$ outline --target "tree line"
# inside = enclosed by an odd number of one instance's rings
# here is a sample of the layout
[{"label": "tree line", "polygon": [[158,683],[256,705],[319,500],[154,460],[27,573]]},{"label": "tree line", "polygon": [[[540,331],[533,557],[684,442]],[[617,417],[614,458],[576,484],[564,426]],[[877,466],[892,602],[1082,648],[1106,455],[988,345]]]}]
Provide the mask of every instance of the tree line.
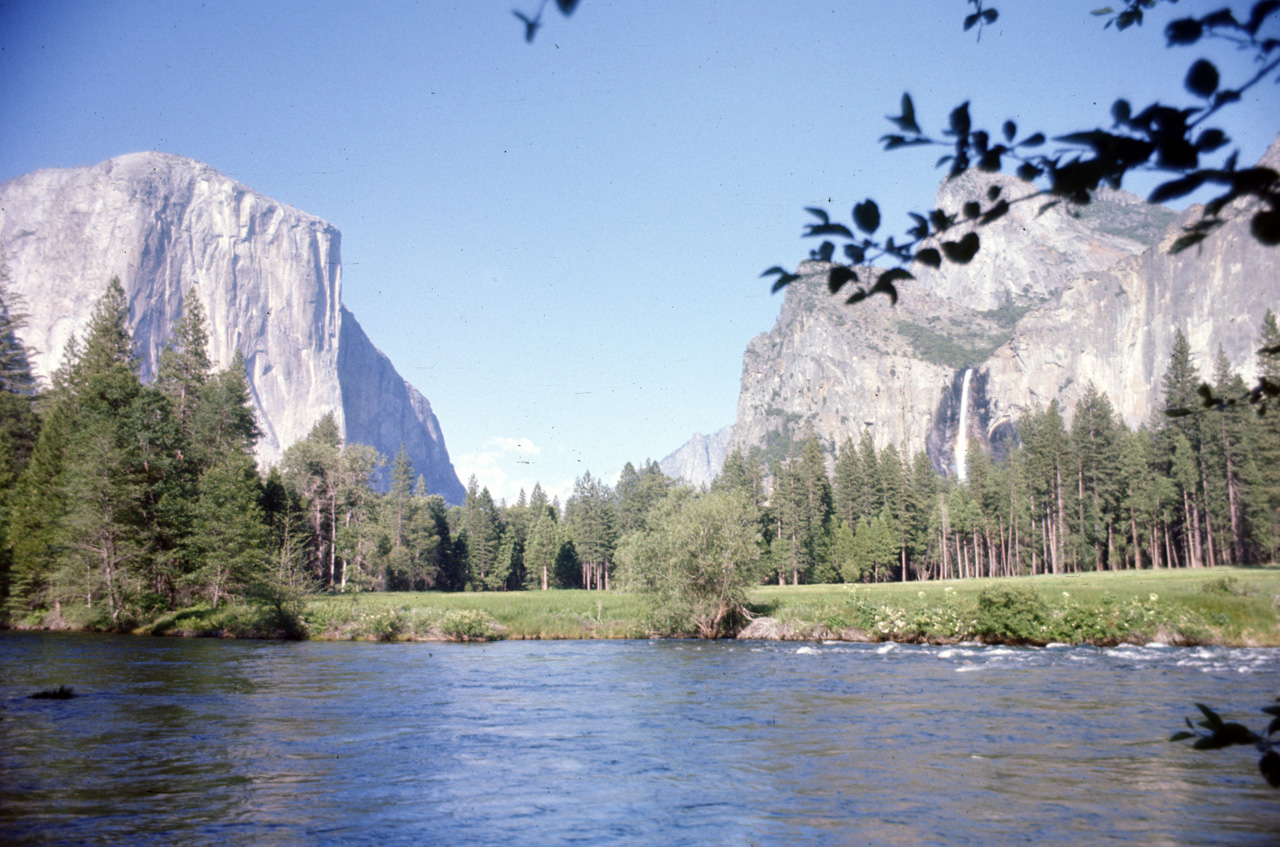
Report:
[{"label": "tree line", "polygon": [[[83,341],[73,341],[47,389],[40,392],[17,334],[23,317],[14,306],[0,306],[0,593],[9,622],[122,627],[200,602],[265,601],[295,616],[306,593],[318,590],[520,590],[633,588],[678,595],[702,583],[702,597],[734,597],[745,584],[937,579],[1143,568],[1197,567],[1274,560],[1280,541],[1280,414],[1258,415],[1242,404],[1199,413],[1201,385],[1186,338],[1178,333],[1163,381],[1163,407],[1181,411],[1130,430],[1105,395],[1087,386],[1067,424],[1056,401],[1019,419],[1015,444],[999,459],[971,450],[965,483],[938,474],[923,451],[909,458],[892,444],[877,448],[869,432],[843,442],[831,462],[812,433],[767,462],[758,450],[732,452],[708,490],[698,492],[665,476],[654,461],[625,466],[615,486],[585,472],[563,505],[537,485],[513,504],[499,503],[472,477],[463,504],[451,507],[416,475],[404,447],[389,461],[367,445],[344,443],[333,414],[326,415],[264,475],[254,463],[255,425],[242,357],[217,371],[208,359],[206,318],[193,292],[148,385],[140,380],[123,288],[114,280],[97,305]],[[1269,311],[1261,329],[1261,377],[1280,381],[1280,329]],[[1220,351],[1212,378],[1215,397],[1239,397],[1245,385]],[[736,602],[716,600],[691,628],[718,631],[730,625]],[[375,490],[384,467],[390,486]]]}]

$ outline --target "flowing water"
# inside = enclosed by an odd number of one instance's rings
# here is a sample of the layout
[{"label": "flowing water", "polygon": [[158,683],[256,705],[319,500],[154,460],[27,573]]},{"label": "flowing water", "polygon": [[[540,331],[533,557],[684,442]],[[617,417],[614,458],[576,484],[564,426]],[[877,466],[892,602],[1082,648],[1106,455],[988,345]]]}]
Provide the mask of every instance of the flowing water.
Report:
[{"label": "flowing water", "polygon": [[[1200,700],[1263,725],[1257,709],[1280,693],[1280,650],[1152,647],[1033,649],[747,642],[509,642],[486,645],[277,643],[0,633],[0,844],[311,845],[1006,845],[1268,845],[1280,841],[1280,793],[1265,787],[1251,749],[1198,752],[1166,740]],[[65,683],[83,696],[64,701],[27,699],[29,693]]]},{"label": "flowing water", "polygon": [[957,434],[955,450],[956,476],[959,481],[963,482],[967,480],[967,454],[969,394],[970,384],[974,369],[970,368],[965,371],[963,378]]}]

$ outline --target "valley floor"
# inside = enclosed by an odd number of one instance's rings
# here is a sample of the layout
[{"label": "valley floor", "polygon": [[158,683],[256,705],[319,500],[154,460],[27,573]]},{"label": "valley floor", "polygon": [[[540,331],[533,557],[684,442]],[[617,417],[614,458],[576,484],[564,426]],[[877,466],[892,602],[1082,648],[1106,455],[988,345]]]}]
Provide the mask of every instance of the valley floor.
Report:
[{"label": "valley floor", "polygon": [[[952,643],[963,641],[1016,644],[1079,643],[1103,644],[1160,642],[1173,645],[1280,646],[1280,564],[1262,567],[1094,573],[997,579],[843,585],[762,586],[754,590],[741,638]],[[307,600],[298,637],[320,640],[431,641],[446,640],[652,638],[645,597],[613,591],[554,590],[545,592],[443,593],[354,593],[314,596]],[[135,631],[139,634],[230,637],[287,637],[271,610],[225,604],[217,610],[199,606],[165,616]]]}]

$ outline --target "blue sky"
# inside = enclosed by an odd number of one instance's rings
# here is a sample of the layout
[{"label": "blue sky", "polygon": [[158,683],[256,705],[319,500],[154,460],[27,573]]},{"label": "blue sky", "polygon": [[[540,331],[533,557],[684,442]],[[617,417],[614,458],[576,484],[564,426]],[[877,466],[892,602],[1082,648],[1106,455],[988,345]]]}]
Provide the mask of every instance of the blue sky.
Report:
[{"label": "blue sky", "polygon": [[[877,141],[907,90],[926,129],[940,129],[950,108],[969,99],[976,123],[996,128],[1006,117],[1049,134],[1108,123],[1113,98],[1191,104],[1179,83],[1191,60],[1209,54],[1232,81],[1252,73],[1246,60],[1203,50],[1165,50],[1160,33],[1169,17],[1207,13],[1223,3],[1188,0],[1157,12],[1143,28],[1118,34],[1089,13],[1101,0],[1001,0],[999,21],[978,38],[961,30],[963,0],[901,0],[891,3],[754,0],[584,1],[569,20],[548,8],[543,29],[529,46],[512,6],[533,12],[538,0],[441,2],[0,2],[0,181],[40,168],[90,165],[127,152],[157,150],[198,159],[271,197],[331,221],[343,232],[344,300],[377,345],[432,402],[463,484],[472,472],[500,498],[538,481],[563,496],[584,470],[611,480],[624,462],[663,457],[696,431],[708,433],[733,421],[745,344],[772,325],[781,302],[757,275],[770,264],[795,264],[812,245],[799,239],[806,205],[822,204],[841,214],[867,196],[878,199],[889,223],[933,202],[937,150],[882,153]],[[1257,88],[1225,120],[1246,162],[1255,160],[1280,130],[1280,97],[1271,83]]]}]

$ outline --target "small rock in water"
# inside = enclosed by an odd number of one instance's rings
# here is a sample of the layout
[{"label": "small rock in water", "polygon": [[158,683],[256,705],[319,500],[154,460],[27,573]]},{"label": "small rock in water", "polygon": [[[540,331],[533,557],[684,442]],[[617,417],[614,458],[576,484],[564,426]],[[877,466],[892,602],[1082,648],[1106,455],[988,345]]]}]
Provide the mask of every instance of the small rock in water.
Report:
[{"label": "small rock in water", "polygon": [[42,690],[30,695],[29,699],[46,699],[61,700],[70,699],[77,696],[72,688],[61,684],[58,688]]}]

